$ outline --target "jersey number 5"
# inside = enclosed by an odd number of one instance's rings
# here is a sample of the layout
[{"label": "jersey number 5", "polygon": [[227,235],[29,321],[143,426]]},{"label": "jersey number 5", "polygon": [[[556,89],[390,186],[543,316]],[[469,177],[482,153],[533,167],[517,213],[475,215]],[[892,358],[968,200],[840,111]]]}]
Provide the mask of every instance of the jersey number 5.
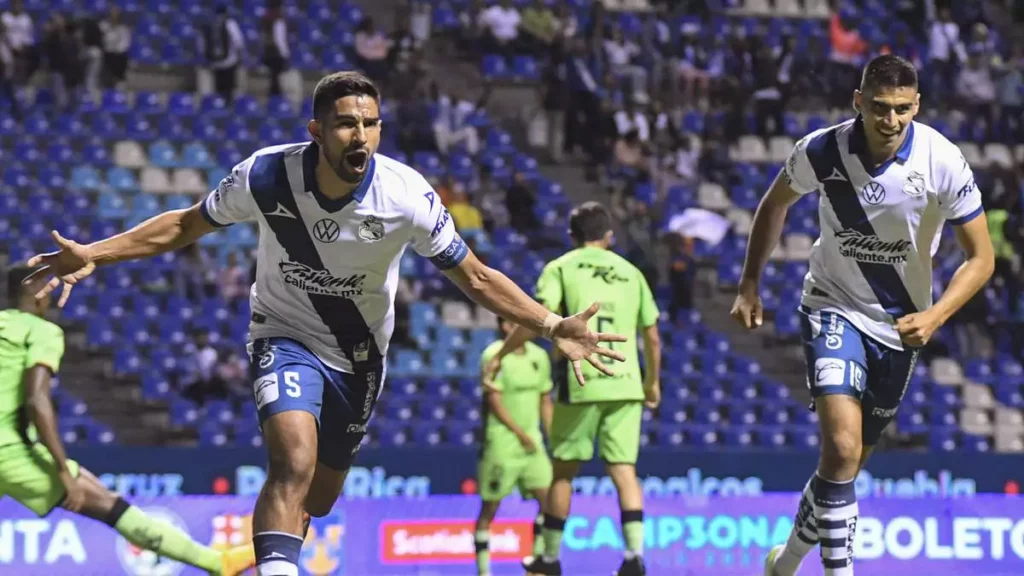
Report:
[{"label": "jersey number 5", "polygon": [[286,392],[290,397],[297,398],[301,396],[301,389],[299,385],[299,373],[294,371],[287,371],[283,374],[286,388]]},{"label": "jersey number 5", "polygon": [[[614,332],[614,321],[611,317],[599,316],[597,318],[597,331],[601,333],[610,332]],[[617,360],[608,358],[602,360],[608,362],[617,362]],[[609,342],[608,345],[609,349],[614,349],[614,342]]]}]

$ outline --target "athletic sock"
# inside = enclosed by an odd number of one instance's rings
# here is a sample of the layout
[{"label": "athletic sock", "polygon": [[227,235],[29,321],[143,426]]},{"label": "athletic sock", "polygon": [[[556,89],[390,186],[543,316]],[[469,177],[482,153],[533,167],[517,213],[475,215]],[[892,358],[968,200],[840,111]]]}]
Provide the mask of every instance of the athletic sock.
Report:
[{"label": "athletic sock", "polygon": [[814,512],[813,493],[816,476],[812,476],[804,488],[795,519],[793,528],[783,549],[775,561],[775,575],[780,576],[795,576],[803,559],[818,543],[818,535]]},{"label": "athletic sock", "polygon": [[112,527],[131,543],[141,548],[155,552],[160,555],[204,570],[220,572],[222,566],[222,557],[220,552],[197,543],[179,529],[163,521],[152,518],[139,509],[119,497],[105,522]]},{"label": "athletic sock", "polygon": [[475,532],[475,549],[477,569],[479,576],[490,576],[489,539],[489,530],[479,530]]},{"label": "athletic sock", "polygon": [[814,496],[813,504],[821,550],[821,556],[825,576],[853,576],[853,550],[857,520],[859,512],[853,480],[840,483],[827,480],[817,476],[813,490]]},{"label": "athletic sock", "polygon": [[544,514],[543,524],[544,560],[549,562],[553,562],[559,558],[560,550],[564,527],[566,523],[566,519],[553,516],[548,514]]},{"label": "athletic sock", "polygon": [[621,521],[626,550],[625,555],[628,560],[638,556],[642,556],[644,551],[644,537],[643,514],[643,510],[621,510]]},{"label": "athletic sock", "polygon": [[254,534],[253,540],[256,554],[256,576],[299,576],[298,565],[303,539],[299,536],[283,532],[276,532],[268,531]]},{"label": "athletic sock", "polygon": [[539,513],[535,520],[533,531],[534,538],[533,549],[533,557],[540,557],[544,555],[545,546],[543,537],[544,515]]}]

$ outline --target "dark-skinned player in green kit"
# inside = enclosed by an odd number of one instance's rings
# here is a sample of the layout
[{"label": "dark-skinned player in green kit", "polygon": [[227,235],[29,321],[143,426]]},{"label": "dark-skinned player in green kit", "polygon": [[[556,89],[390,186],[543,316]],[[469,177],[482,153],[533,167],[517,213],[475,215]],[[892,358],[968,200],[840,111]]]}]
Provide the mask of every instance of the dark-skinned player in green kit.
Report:
[{"label": "dark-skinned player in green kit", "polygon": [[109,490],[91,473],[66,456],[58,432],[56,416],[50,398],[52,376],[58,371],[64,352],[64,333],[60,327],[44,318],[51,298],[36,299],[34,295],[45,281],[22,285],[33,269],[15,266],[8,273],[8,296],[15,308],[0,311],[0,498],[9,496],[43,518],[57,507],[106,523],[133,545],[204,570],[214,576],[236,576],[256,563],[252,545],[241,546],[221,552],[196,542],[176,527],[151,517]]},{"label": "dark-skinned player in green kit", "polygon": [[[557,371],[556,398],[550,439],[554,478],[544,505],[544,554],[525,558],[523,564],[530,575],[557,576],[563,574],[559,558],[562,534],[570,508],[573,481],[582,463],[593,458],[595,441],[619,496],[625,551],[617,576],[641,576],[646,573],[643,561],[643,494],[636,475],[635,466],[639,450],[643,407],[655,408],[660,402],[660,368],[661,346],[657,328],[659,312],[651,290],[640,269],[610,250],[613,239],[610,213],[599,203],[588,202],[577,207],[570,216],[570,234],[577,248],[546,265],[537,283],[535,297],[552,311],[573,314],[595,300],[601,303],[601,310],[591,319],[597,329],[627,336],[640,332],[643,337],[646,373],[641,373],[637,345],[630,343],[613,345],[626,358],[611,365],[612,377],[584,367],[582,383],[571,370]],[[488,376],[498,373],[501,359],[535,335],[519,326],[484,370]]]}]

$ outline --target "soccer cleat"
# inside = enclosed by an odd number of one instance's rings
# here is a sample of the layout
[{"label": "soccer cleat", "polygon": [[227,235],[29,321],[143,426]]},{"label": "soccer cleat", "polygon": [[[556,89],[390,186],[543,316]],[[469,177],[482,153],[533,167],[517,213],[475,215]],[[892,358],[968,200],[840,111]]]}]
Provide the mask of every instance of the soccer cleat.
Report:
[{"label": "soccer cleat", "polygon": [[562,570],[560,560],[556,559],[552,561],[547,561],[542,557],[527,556],[523,559],[522,566],[526,571],[528,576],[562,576]]},{"label": "soccer cleat", "polygon": [[255,566],[256,560],[253,544],[251,544],[231,548],[222,552],[221,560],[222,564],[220,571],[211,573],[211,576],[238,576],[245,571]]},{"label": "soccer cleat", "polygon": [[645,576],[646,574],[645,566],[641,557],[637,556],[630,559],[624,559],[618,570],[612,576]]},{"label": "soccer cleat", "polygon": [[766,557],[764,565],[764,576],[775,576],[775,570],[774,570],[777,557],[784,550],[784,545],[777,545],[771,549]]}]

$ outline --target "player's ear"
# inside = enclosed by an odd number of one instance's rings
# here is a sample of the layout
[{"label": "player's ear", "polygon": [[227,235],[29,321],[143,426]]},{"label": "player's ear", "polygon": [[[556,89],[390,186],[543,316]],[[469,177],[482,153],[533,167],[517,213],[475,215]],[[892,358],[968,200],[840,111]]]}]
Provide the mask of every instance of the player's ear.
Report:
[{"label": "player's ear", "polygon": [[319,144],[321,141],[321,136],[320,125],[318,121],[314,119],[310,119],[307,124],[307,129],[313,140]]},{"label": "player's ear", "polygon": [[855,89],[854,94],[853,103],[853,109],[859,113],[861,112],[861,107],[862,93],[859,89]]}]

